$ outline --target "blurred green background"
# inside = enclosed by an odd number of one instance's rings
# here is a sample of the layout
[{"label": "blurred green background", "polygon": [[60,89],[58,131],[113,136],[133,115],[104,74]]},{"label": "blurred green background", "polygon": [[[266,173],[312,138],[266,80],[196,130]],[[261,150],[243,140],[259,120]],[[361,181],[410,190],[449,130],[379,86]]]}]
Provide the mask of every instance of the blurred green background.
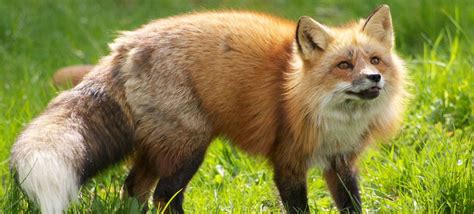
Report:
[{"label": "blurred green background", "polygon": [[[474,190],[472,173],[474,166],[473,126],[474,114],[474,43],[474,3],[469,0],[444,1],[440,0],[357,1],[343,0],[338,1],[322,0],[316,1],[262,0],[224,1],[210,0],[176,1],[126,0],[77,1],[61,0],[0,0],[0,210],[6,213],[39,212],[14,185],[8,169],[9,150],[21,128],[38,114],[59,91],[51,85],[50,78],[57,68],[74,64],[93,64],[108,53],[107,43],[111,42],[119,30],[131,30],[154,19],[194,11],[226,9],[241,9],[262,11],[294,20],[303,15],[308,15],[325,24],[333,25],[367,16],[374,8],[383,3],[390,5],[395,27],[397,50],[406,61],[412,83],[409,88],[413,95],[403,128],[398,137],[388,143],[371,148],[361,160],[361,190],[366,212],[394,213],[474,213]],[[277,212],[279,208],[277,193],[273,185],[271,170],[263,160],[250,157],[228,146],[225,140],[215,140],[202,167],[188,188],[185,203],[185,210],[191,212],[237,212]],[[82,196],[68,211],[74,213],[139,213],[138,205],[133,200],[119,201],[118,192],[127,170],[125,166],[117,166],[93,180],[82,189]],[[322,180],[320,170],[314,169],[309,176],[309,194],[311,210],[335,212],[334,205]]]}]

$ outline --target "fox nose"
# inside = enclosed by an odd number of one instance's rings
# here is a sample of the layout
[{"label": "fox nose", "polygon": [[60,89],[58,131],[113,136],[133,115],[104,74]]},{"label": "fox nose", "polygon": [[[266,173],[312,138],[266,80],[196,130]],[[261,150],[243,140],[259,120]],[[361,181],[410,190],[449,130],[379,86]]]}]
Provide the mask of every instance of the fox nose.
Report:
[{"label": "fox nose", "polygon": [[381,78],[381,75],[379,74],[368,74],[367,77],[368,79],[374,82],[379,82]]}]

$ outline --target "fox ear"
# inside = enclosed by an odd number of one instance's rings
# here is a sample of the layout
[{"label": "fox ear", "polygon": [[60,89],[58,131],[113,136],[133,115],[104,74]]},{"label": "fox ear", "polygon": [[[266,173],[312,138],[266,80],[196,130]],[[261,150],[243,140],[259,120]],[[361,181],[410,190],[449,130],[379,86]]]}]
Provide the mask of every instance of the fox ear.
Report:
[{"label": "fox ear", "polygon": [[298,48],[304,59],[308,60],[314,57],[316,54],[325,50],[332,39],[331,32],[329,28],[317,22],[311,18],[306,16],[304,16],[299,19],[296,31],[296,40]]},{"label": "fox ear", "polygon": [[382,5],[375,9],[374,11],[366,20],[361,30],[369,36],[377,39],[388,47],[391,48],[394,44],[394,39],[392,22],[389,5]]}]

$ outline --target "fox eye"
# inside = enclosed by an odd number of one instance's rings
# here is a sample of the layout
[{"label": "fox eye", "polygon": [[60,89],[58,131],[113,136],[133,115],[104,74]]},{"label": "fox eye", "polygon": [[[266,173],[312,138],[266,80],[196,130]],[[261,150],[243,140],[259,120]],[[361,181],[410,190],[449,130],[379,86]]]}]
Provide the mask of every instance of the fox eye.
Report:
[{"label": "fox eye", "polygon": [[352,64],[346,61],[344,61],[340,62],[337,66],[339,69],[343,69],[343,70],[352,68],[353,67]]},{"label": "fox eye", "polygon": [[372,57],[370,62],[372,63],[370,64],[376,65],[380,63],[380,59],[377,57]]}]

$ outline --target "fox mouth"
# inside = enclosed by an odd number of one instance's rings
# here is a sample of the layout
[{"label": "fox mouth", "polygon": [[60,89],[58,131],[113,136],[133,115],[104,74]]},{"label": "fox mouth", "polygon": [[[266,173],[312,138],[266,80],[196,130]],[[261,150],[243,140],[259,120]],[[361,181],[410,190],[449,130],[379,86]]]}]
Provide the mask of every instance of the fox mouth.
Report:
[{"label": "fox mouth", "polygon": [[363,90],[359,92],[347,91],[346,94],[353,95],[365,100],[370,100],[375,98],[379,96],[381,88],[377,86],[374,86],[368,89]]}]

